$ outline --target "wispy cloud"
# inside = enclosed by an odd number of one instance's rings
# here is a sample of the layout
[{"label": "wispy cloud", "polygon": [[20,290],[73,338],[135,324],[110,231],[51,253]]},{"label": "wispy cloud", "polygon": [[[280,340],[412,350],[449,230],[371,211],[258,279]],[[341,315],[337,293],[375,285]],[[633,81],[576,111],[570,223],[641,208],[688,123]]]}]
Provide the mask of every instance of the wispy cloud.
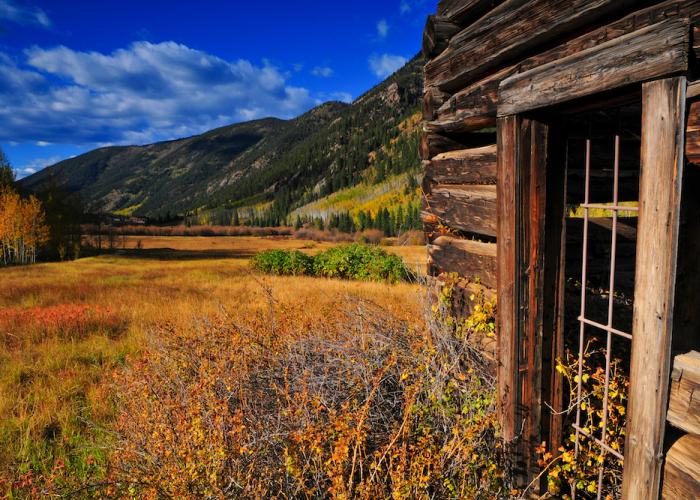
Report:
[{"label": "wispy cloud", "polygon": [[387,37],[389,32],[389,26],[386,20],[383,19],[378,22],[376,27],[377,31],[377,35],[382,39]]},{"label": "wispy cloud", "polygon": [[51,21],[45,11],[38,7],[28,4],[20,3],[10,0],[0,0],[0,20],[5,20],[22,25],[36,25],[46,27],[51,27]]},{"label": "wispy cloud", "polygon": [[334,72],[332,68],[328,67],[325,67],[318,66],[314,67],[312,71],[311,70],[312,75],[319,77],[327,78],[332,76]]},{"label": "wispy cloud", "polygon": [[16,173],[18,179],[20,179],[33,174],[40,170],[57,163],[63,159],[59,156],[53,156],[48,158],[38,158],[33,160],[19,168],[14,169]]},{"label": "wispy cloud", "polygon": [[369,58],[369,67],[376,76],[382,78],[386,78],[402,67],[407,63],[408,59],[399,55],[383,54],[381,55],[374,55]]},{"label": "wispy cloud", "polygon": [[137,144],[192,135],[226,124],[269,116],[288,118],[296,116],[321,102],[305,88],[291,85],[287,73],[266,62],[258,65],[243,59],[229,61],[175,42],[152,43],[136,42],[126,48],[109,53],[76,51],[64,46],[47,49],[34,47],[25,51],[23,62],[0,53],[0,103],[0,141],[35,142],[82,144]]},{"label": "wispy cloud", "polygon": [[406,14],[411,12],[412,10],[412,6],[409,2],[408,0],[402,0],[400,4],[400,13],[402,14]]}]

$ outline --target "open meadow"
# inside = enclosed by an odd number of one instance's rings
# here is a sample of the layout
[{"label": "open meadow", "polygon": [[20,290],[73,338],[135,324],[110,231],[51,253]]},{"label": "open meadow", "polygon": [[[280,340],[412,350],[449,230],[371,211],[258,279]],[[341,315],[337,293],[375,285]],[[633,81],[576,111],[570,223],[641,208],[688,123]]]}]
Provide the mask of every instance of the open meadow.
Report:
[{"label": "open meadow", "polygon": [[[0,302],[0,408],[0,493],[14,483],[15,491],[48,486],[70,476],[77,483],[102,480],[110,454],[119,438],[114,429],[117,424],[124,433],[124,409],[114,397],[115,379],[120,384],[137,383],[140,374],[131,372],[146,351],[158,350],[153,341],[166,338],[190,339],[194,346],[207,331],[202,322],[218,325],[236,324],[239,329],[269,328],[274,336],[317,329],[340,331],[347,322],[346,311],[361,309],[364,302],[387,312],[387,317],[415,326],[423,319],[419,285],[408,283],[394,285],[302,277],[264,276],[251,272],[248,259],[258,251],[268,249],[296,249],[313,254],[334,244],[281,238],[231,237],[129,237],[124,246],[113,253],[66,262],[2,269],[1,273]],[[412,269],[425,269],[425,247],[386,247],[403,258]]]}]

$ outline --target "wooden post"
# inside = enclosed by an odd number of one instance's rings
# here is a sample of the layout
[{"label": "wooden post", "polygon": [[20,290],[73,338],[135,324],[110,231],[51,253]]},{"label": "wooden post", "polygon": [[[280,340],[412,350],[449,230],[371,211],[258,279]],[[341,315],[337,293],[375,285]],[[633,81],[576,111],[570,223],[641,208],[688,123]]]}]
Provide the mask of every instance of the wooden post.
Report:
[{"label": "wooden post", "polygon": [[547,152],[549,128],[546,124],[517,116],[509,116],[498,120],[497,268],[499,324],[498,329],[499,363],[498,372],[500,413],[503,436],[506,441],[516,440],[512,447],[515,481],[527,484],[538,471],[534,449],[541,442],[542,364],[544,301],[545,219],[547,185],[546,180]]},{"label": "wooden post", "polygon": [[675,77],[643,84],[643,94],[640,199],[638,230],[631,368],[623,484],[623,499],[655,499],[659,497],[663,458],[663,449],[669,386],[679,226],[680,202],[684,161],[685,106],[687,81],[685,77]]},{"label": "wooden post", "polygon": [[515,421],[515,405],[517,393],[516,377],[517,367],[517,338],[518,307],[516,301],[516,170],[520,149],[519,138],[521,121],[516,115],[499,118],[497,124],[498,135],[497,156],[497,253],[498,315],[497,335],[498,369],[499,419],[503,439],[507,442],[512,441],[518,434]]}]

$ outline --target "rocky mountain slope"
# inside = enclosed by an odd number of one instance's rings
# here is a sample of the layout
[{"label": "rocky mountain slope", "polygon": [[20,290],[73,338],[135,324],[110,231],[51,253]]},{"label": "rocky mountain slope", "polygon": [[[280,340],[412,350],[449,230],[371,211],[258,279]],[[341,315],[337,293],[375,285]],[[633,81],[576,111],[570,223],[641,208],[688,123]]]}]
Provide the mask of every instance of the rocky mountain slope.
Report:
[{"label": "rocky mountain slope", "polygon": [[406,130],[406,122],[416,127],[417,121],[409,119],[418,111],[422,87],[422,60],[416,57],[403,68],[349,105],[336,102],[326,103],[292,120],[270,118],[227,126],[193,137],[143,146],[105,147],[61,162],[23,180],[23,187],[36,193],[51,187],[59,187],[77,195],[91,212],[160,217],[170,214],[188,215],[206,213],[215,218],[234,210],[263,210],[265,214],[262,219],[273,225],[282,222],[295,209],[360,182],[383,182],[386,176],[403,173],[418,166],[417,151],[417,131]]}]

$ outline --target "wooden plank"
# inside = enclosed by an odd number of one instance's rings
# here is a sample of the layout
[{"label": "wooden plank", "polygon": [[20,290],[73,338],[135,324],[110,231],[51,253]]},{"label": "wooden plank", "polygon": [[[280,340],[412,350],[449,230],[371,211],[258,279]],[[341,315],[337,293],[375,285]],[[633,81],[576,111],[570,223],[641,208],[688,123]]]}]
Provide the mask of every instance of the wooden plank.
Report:
[{"label": "wooden plank", "polygon": [[496,145],[454,151],[437,155],[430,162],[426,162],[424,171],[427,178],[436,183],[445,184],[496,184],[497,177],[496,172]]},{"label": "wooden plank", "polygon": [[694,81],[696,82],[689,83],[688,86],[687,92],[687,96],[686,96],[688,100],[694,99],[700,96],[700,81]]},{"label": "wooden plank", "polygon": [[451,37],[460,31],[460,26],[452,22],[449,18],[442,16],[429,15],[427,19],[423,34],[422,47],[422,52],[426,59],[429,59],[443,51],[447,46]]},{"label": "wooden plank", "polygon": [[499,364],[497,368],[499,412],[499,420],[503,440],[508,443],[514,440],[520,431],[515,422],[515,407],[517,395],[516,373],[517,369],[517,329],[518,307],[516,300],[516,222],[516,167],[519,155],[520,118],[515,115],[498,119],[498,154],[497,169],[498,173],[497,196],[497,296],[498,303],[497,328],[497,348]]},{"label": "wooden plank", "polygon": [[420,147],[420,155],[422,160],[429,160],[441,153],[455,150],[464,149],[464,144],[454,139],[440,134],[425,131],[421,136]]},{"label": "wooden plank", "polygon": [[664,469],[664,476],[662,498],[672,500],[700,498],[700,437],[696,435],[685,435],[676,441],[670,448],[667,453]]},{"label": "wooden plank", "polygon": [[427,247],[432,263],[439,272],[450,273],[456,273],[463,277],[477,280],[487,288],[496,288],[496,244],[455,238],[448,236],[440,236]]},{"label": "wooden plank", "polygon": [[688,111],[687,127],[686,132],[686,155],[689,162],[697,164],[700,164],[700,100],[698,100],[690,103]]},{"label": "wooden plank", "polygon": [[690,37],[690,28],[688,19],[675,19],[661,22],[559,60],[507,78],[500,84],[498,115],[504,116],[553,105],[621,87],[630,84],[688,70],[688,49]]},{"label": "wooden plank", "polygon": [[685,125],[686,77],[675,77],[643,84],[643,100],[640,198],[633,320],[633,331],[629,397],[623,480],[623,498],[630,499],[659,497],[669,385],[680,214],[680,203],[684,162],[683,152]]},{"label": "wooden plank", "polygon": [[549,128],[546,124],[532,120],[527,120],[530,143],[523,156],[527,153],[527,166],[529,181],[522,198],[529,198],[515,224],[525,222],[523,232],[527,237],[523,250],[523,257],[520,273],[526,277],[527,283],[523,291],[523,303],[527,303],[527,309],[524,313],[522,340],[526,345],[526,360],[527,372],[523,373],[524,397],[522,401],[525,412],[525,424],[524,431],[527,474],[528,482],[539,473],[535,448],[541,443],[542,403],[542,363],[544,304],[544,280],[547,185],[547,156]]},{"label": "wooden plank", "polygon": [[437,217],[441,223],[451,228],[470,233],[488,236],[496,236],[496,186],[482,185],[444,185],[434,185],[430,192],[426,194],[428,211]]},{"label": "wooden plank", "polygon": [[674,359],[670,392],[669,407],[667,418],[669,423],[686,432],[700,435],[700,353],[696,351],[691,352],[677,356]]},{"label": "wooden plank", "polygon": [[442,54],[427,64],[425,68],[426,83],[446,91],[456,91],[497,68],[506,66],[533,49],[586,25],[593,23],[612,13],[621,11],[634,4],[634,0],[534,0],[530,1],[508,0],[491,11],[489,15],[467,28],[451,39],[449,46]]},{"label": "wooden plank", "polygon": [[501,81],[517,73],[521,73],[596,46],[647,26],[653,25],[666,19],[688,14],[694,10],[700,12],[700,0],[670,0],[660,4],[637,11],[615,22],[592,31],[518,63],[500,70],[458,92],[451,97],[433,87],[430,92],[440,92],[440,101],[431,98],[429,112],[423,116],[426,121],[447,122],[462,122],[465,131],[484,123],[483,117],[496,118],[498,102],[498,88]]},{"label": "wooden plank", "polygon": [[439,90],[439,89],[433,87],[431,88],[426,88],[423,97],[423,119],[426,121],[431,121],[437,119],[437,111],[448,99],[450,95]]},{"label": "wooden plank", "polygon": [[478,19],[496,6],[503,2],[503,0],[441,0],[438,5],[438,13],[463,26],[467,26]]}]

